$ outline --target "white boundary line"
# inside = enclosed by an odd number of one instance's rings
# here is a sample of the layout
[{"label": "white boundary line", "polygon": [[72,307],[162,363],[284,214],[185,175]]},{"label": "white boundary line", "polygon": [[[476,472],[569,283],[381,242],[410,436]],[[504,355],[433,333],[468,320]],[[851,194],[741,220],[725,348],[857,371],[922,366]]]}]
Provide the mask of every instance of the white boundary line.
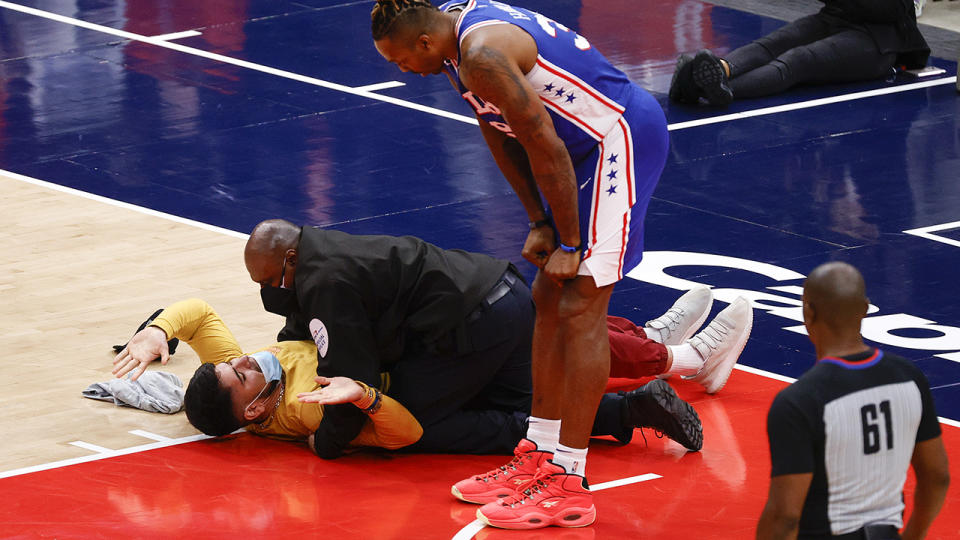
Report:
[{"label": "white boundary line", "polygon": [[474,125],[478,124],[476,118],[453,113],[439,109],[327,81],[218,54],[187,46],[100,25],[0,0],[1,7],[63,23],[116,36],[121,38],[145,43],[256,71],[363,97]]},{"label": "white boundary line", "polygon": [[960,221],[953,222],[902,231],[903,233],[912,235],[942,243],[956,247],[960,247],[960,241],[932,234],[931,233],[942,230],[949,229],[960,228]]},{"label": "white boundary line", "polygon": [[[352,87],[294,73],[166,41],[172,34],[152,37],[140,35],[1,0],[1,7],[55,21],[165,48],[256,71],[380,101],[477,126],[477,119],[404,100],[374,93],[373,90],[394,87],[382,85],[391,83],[379,83],[357,87]],[[936,86],[955,83],[958,77],[954,76],[933,80],[841,95],[705,118],[668,125],[668,130],[673,131],[745,118],[760,116],[801,109]]]},{"label": "white boundary line", "polygon": [[162,212],[78,190],[0,169],[0,175],[19,181],[87,199],[130,210],[175,222],[242,239],[247,239],[249,235]]},{"label": "white boundary line", "polygon": [[178,32],[154,36],[152,36],[152,39],[163,41],[169,41],[202,35],[202,33],[198,31],[194,30],[188,30],[186,31]]},{"label": "white boundary line", "polygon": [[156,441],[169,441],[171,438],[150,432],[138,429],[128,431],[128,433],[150,439]]},{"label": "white boundary line", "polygon": [[717,116],[672,124],[668,126],[668,130],[672,131],[705,125],[730,121],[739,119],[773,114],[807,108],[901,92],[941,85],[956,83],[957,77],[953,76],[923,82],[899,85],[885,88],[840,95],[764,108]]},{"label": "white boundary line", "polygon": [[797,379],[760,369],[735,363],[734,368],[745,372],[781,381],[789,383],[793,383]]},{"label": "white boundary line", "polygon": [[84,449],[94,452],[98,454],[108,454],[114,451],[108,448],[78,440],[67,443],[70,445]]},{"label": "white boundary line", "polygon": [[626,485],[662,478],[662,476],[654,473],[649,473],[645,474],[601,483],[591,486],[590,491],[593,492]]},{"label": "white boundary line", "polygon": [[93,455],[69,459],[33,466],[8,471],[0,472],[0,479],[36,472],[115,457],[135,453],[192,442],[210,438],[209,436],[200,434],[190,436],[131,447],[119,450],[111,450]]},{"label": "white boundary line", "polygon": [[[738,364],[735,364],[735,368],[742,371],[769,378],[789,383],[794,383],[796,379],[760,369]],[[942,424],[960,428],[960,421],[954,420],[949,418],[938,416],[938,420]]]},{"label": "white boundary line", "polygon": [[382,83],[377,83],[359,87],[355,87],[355,89],[370,92],[392,88],[403,86],[405,86],[405,83],[398,81],[387,81]]},{"label": "white boundary line", "polygon": [[479,520],[474,520],[465,526],[452,537],[452,540],[468,540],[473,538],[478,532],[486,527],[486,524]]}]

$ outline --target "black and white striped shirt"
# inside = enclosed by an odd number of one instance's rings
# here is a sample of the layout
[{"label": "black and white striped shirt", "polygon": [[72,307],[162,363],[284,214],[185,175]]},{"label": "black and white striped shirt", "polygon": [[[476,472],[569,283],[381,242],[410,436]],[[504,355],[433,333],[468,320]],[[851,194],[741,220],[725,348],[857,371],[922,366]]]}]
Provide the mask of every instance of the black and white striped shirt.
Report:
[{"label": "black and white striped shirt", "polygon": [[940,429],[926,377],[909,360],[877,349],[841,358],[825,357],[793,384],[777,394],[768,415],[768,433],[772,464],[772,476],[814,473],[801,517],[798,537],[839,535],[854,531],[868,524],[889,524],[901,528],[904,507],[902,491],[915,444],[939,436]]}]

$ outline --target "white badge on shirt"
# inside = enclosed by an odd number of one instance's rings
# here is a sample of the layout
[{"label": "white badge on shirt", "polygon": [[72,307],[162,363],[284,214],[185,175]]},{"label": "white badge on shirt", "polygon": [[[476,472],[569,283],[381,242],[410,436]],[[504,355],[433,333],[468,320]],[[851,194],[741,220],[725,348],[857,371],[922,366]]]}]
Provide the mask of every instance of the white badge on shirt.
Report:
[{"label": "white badge on shirt", "polygon": [[328,349],[329,342],[329,338],[327,330],[323,322],[318,319],[312,319],[308,325],[321,358],[325,357]]}]

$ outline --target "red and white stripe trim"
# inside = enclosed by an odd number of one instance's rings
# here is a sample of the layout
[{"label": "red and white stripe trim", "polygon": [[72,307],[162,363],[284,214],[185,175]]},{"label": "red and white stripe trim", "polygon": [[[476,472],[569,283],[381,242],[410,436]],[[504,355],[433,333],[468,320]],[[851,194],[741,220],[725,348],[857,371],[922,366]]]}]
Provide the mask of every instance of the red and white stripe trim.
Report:
[{"label": "red and white stripe trim", "polygon": [[566,110],[555,103],[540,95],[540,98],[544,105],[558,114],[566,118],[586,131],[595,139],[599,141],[603,139],[603,134],[594,128],[578,116]]},{"label": "red and white stripe trim", "polygon": [[617,126],[617,122],[622,116],[624,108],[568,72],[561,69],[538,56],[538,61],[525,77],[535,90],[546,107],[583,131],[595,140],[599,141]]},{"label": "red and white stripe trim", "polygon": [[455,27],[455,31],[459,40],[461,35],[460,31],[463,20],[465,15],[471,10],[476,7],[476,0],[470,0],[467,4],[462,10],[458,17],[457,22]]},{"label": "red and white stripe trim", "polygon": [[574,75],[551,63],[538,54],[537,64],[544,69],[555,76],[560,78],[575,86],[618,114],[622,114],[625,108],[607,97]]},{"label": "red and white stripe trim", "polygon": [[590,248],[584,257],[584,259],[590,256],[597,241],[597,218],[600,200],[600,194],[601,190],[603,166],[605,162],[605,147],[601,139],[599,146],[599,157],[596,170],[594,177],[594,187],[593,200],[591,206],[591,221],[589,233],[589,240]]},{"label": "red and white stripe trim", "polygon": [[618,123],[623,133],[624,139],[625,167],[627,178],[627,182],[629,197],[628,201],[631,208],[636,203],[636,195],[633,176],[633,171],[632,154],[633,148],[632,133],[627,123],[621,118]]}]

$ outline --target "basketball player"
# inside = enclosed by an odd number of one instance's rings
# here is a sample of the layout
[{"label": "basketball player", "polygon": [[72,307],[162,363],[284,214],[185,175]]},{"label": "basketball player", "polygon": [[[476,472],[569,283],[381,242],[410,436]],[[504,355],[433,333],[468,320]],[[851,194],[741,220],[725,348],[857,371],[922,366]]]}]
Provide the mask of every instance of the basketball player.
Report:
[{"label": "basketball player", "polygon": [[884,540],[898,538],[904,511],[903,488],[908,466],[912,465],[917,481],[913,512],[903,532],[903,539],[923,538],[943,504],[949,483],[947,458],[927,379],[911,362],[893,354],[865,345],[859,331],[869,305],[862,276],[854,267],[838,261],[819,266],[811,272],[803,288],[803,320],[816,352],[817,364],[775,398],[768,415],[768,432],[772,463],[772,476],[768,500],[759,521],[757,539],[803,538],[839,538]]},{"label": "basketball player", "polygon": [[[642,259],[644,214],[667,158],[668,136],[664,114],[655,100],[613,66],[584,38],[561,24],[528,10],[489,0],[452,1],[436,8],[428,0],[378,0],[372,11],[372,35],[379,53],[402,70],[424,75],[445,73],[477,115],[482,133],[498,165],[528,213],[529,231],[521,253],[540,268],[532,289],[537,312],[533,338],[533,408],[526,439],[520,441],[512,464],[454,485],[453,493],[516,486],[514,475],[536,476],[536,482],[513,496],[494,500],[478,510],[478,518],[495,527],[526,529],[554,525],[574,527],[590,525],[597,516],[585,475],[587,445],[593,418],[609,374],[610,352],[605,320],[613,285]],[[691,340],[688,355],[674,362],[707,361],[694,376],[712,392],[721,389],[749,334],[749,324],[723,325],[708,341]],[[736,314],[727,321],[748,319],[751,309],[748,301],[732,304]]]}]

